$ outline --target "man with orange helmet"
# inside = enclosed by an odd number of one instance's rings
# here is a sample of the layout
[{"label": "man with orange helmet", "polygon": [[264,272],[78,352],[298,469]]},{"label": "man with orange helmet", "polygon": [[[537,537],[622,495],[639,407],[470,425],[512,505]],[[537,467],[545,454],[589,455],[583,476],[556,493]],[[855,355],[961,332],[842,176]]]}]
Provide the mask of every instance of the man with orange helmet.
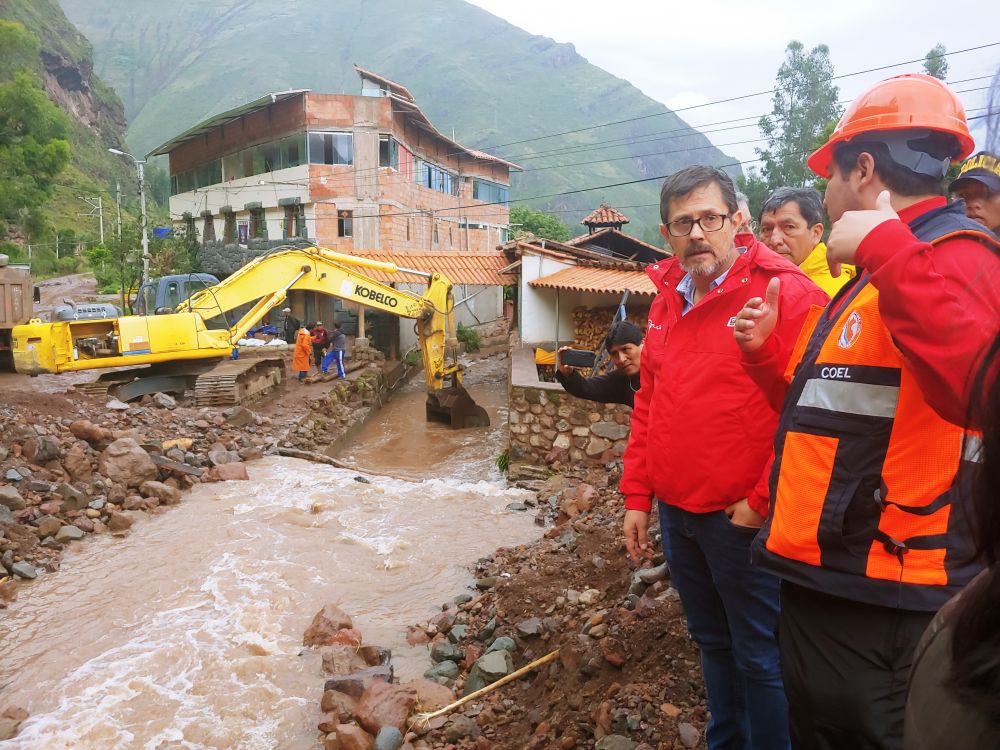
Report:
[{"label": "man with orange helmet", "polygon": [[949,163],[966,157],[974,149],[962,105],[944,82],[914,73],[874,85],[850,105],[826,144],[808,158],[809,167],[829,181],[824,202],[833,224],[827,255],[835,275],[838,263],[855,263],[860,273],[823,309],[812,310],[786,362],[774,331],[778,315],[778,284],[773,280],[764,297],[751,299],[737,317],[735,335],[748,373],[781,411],[770,483],[770,513],[753,547],[754,563],[782,578],[779,639],[794,748],[901,748],[905,694],[914,647],[937,609],[976,575],[965,504],[958,499],[978,465],[977,439],[965,429],[971,376],[1000,323],[1000,240],[943,198],[942,182]]}]

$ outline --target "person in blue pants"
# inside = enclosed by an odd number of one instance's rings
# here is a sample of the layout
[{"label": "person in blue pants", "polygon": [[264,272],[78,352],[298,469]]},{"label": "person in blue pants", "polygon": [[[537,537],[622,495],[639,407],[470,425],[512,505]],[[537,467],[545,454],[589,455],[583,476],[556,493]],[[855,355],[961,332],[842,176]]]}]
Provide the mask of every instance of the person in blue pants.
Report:
[{"label": "person in blue pants", "polygon": [[330,333],[330,345],[327,354],[324,356],[321,367],[323,374],[328,374],[331,363],[335,361],[337,365],[337,373],[339,379],[344,379],[346,376],[344,365],[344,359],[346,348],[346,336],[343,331],[340,323],[335,321],[333,324],[333,329]]}]

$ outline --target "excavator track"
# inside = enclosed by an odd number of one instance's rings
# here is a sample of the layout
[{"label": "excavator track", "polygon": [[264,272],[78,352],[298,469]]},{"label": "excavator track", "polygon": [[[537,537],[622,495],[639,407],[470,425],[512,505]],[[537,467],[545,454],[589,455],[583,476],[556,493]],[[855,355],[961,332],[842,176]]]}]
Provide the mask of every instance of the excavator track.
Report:
[{"label": "excavator track", "polygon": [[220,363],[207,372],[198,376],[195,385],[195,402],[197,406],[227,406],[252,403],[276,387],[284,380],[285,372],[284,361],[280,358],[259,358],[246,360],[228,360]]}]

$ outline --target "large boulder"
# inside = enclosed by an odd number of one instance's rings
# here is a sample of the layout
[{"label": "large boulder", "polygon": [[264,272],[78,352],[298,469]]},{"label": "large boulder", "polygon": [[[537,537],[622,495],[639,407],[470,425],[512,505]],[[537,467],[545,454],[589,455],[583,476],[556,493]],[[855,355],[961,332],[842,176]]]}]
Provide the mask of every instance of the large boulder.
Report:
[{"label": "large boulder", "polygon": [[138,488],[145,481],[157,479],[158,473],[157,468],[148,454],[133,438],[124,437],[113,441],[100,455],[98,464],[99,472],[106,477],[129,487]]},{"label": "large boulder", "polygon": [[[374,739],[360,727],[348,724],[337,725],[335,732],[334,732],[337,750],[373,750],[374,746]],[[330,734],[325,741],[330,742]]]},{"label": "large boulder", "polygon": [[22,510],[25,506],[25,502],[17,489],[8,485],[0,486],[0,506],[4,506],[10,510]]},{"label": "large boulder", "polygon": [[324,691],[335,691],[343,693],[355,698],[361,698],[365,691],[373,684],[377,682],[391,683],[393,679],[393,669],[391,665],[370,667],[344,676],[333,677],[324,683]]},{"label": "large boulder", "polygon": [[216,465],[203,475],[202,480],[204,482],[239,481],[248,481],[249,478],[245,463],[239,462],[233,462]]},{"label": "large boulder", "polygon": [[426,679],[418,678],[405,683],[405,687],[414,689],[417,696],[417,704],[423,711],[435,711],[455,701],[455,695],[452,690],[436,682]]},{"label": "large boulder", "polygon": [[355,713],[358,722],[371,734],[377,734],[382,727],[394,727],[401,729],[405,726],[406,721],[416,704],[418,694],[414,688],[381,682],[373,682],[364,693],[357,705]]},{"label": "large boulder", "polygon": [[463,695],[468,695],[495,682],[513,671],[513,663],[511,655],[508,651],[501,650],[486,654],[478,659],[472,667],[465,685]]},{"label": "large boulder", "polygon": [[339,631],[354,628],[350,617],[334,604],[327,604],[315,615],[310,625],[304,633],[303,646],[318,646],[329,645],[340,642],[335,636]]},{"label": "large boulder", "polygon": [[332,675],[346,675],[359,670],[366,669],[369,665],[353,646],[342,644],[336,644],[321,647],[320,652],[322,656],[324,673]]},{"label": "large boulder", "polygon": [[73,422],[69,426],[70,432],[77,438],[85,441],[89,443],[96,443],[108,441],[112,440],[112,431],[86,420],[78,420]]},{"label": "large boulder", "polygon": [[60,458],[63,452],[58,442],[53,438],[49,436],[36,436],[25,441],[23,448],[23,454],[29,460],[37,464],[43,464],[49,461]]},{"label": "large boulder", "polygon": [[93,472],[89,456],[87,454],[79,444],[74,444],[66,453],[63,461],[63,465],[73,481],[90,482],[93,476]]},{"label": "large boulder", "polygon": [[139,488],[140,494],[144,497],[156,497],[162,504],[171,505],[178,504],[181,500],[181,493],[177,488],[155,480],[149,480],[142,483]]}]

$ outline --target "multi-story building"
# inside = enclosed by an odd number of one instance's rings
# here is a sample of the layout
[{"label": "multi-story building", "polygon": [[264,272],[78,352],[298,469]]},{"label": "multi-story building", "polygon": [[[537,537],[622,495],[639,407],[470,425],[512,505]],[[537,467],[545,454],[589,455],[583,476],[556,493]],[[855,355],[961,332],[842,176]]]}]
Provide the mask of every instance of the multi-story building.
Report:
[{"label": "multi-story building", "polygon": [[[495,248],[507,240],[509,175],[518,165],[461,145],[435,129],[405,87],[358,67],[361,96],[321,94],[302,89],[272,94],[208,119],[157,148],[150,155],[168,155],[171,184],[170,211],[175,220],[199,236],[203,269],[224,276],[272,246],[302,238],[337,251],[385,259],[429,271],[447,255],[452,281],[477,287],[455,297],[470,297],[487,281],[498,288],[492,293],[476,295],[469,311],[476,321],[502,316],[502,296],[499,287],[508,280],[495,272],[505,261]],[[314,295],[291,296],[294,310],[306,320],[325,317],[327,322],[344,307]],[[455,255],[468,256],[468,262],[456,261]]]}]

